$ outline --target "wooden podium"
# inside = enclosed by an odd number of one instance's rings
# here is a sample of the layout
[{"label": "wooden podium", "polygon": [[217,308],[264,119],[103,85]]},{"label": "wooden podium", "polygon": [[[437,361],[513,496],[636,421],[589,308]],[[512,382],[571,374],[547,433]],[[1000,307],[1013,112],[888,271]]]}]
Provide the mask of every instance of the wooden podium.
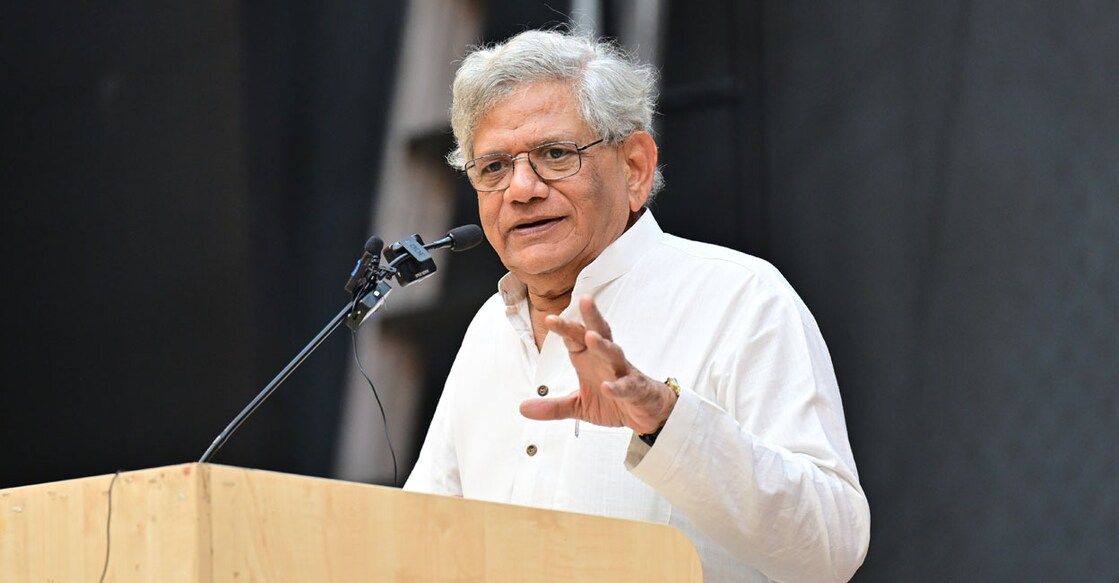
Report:
[{"label": "wooden podium", "polygon": [[109,492],[113,474],[0,490],[0,582],[98,582],[106,561],[106,542],[110,544],[106,581],[191,582],[514,581],[702,582],[700,562],[692,544],[683,534],[669,526],[409,492],[391,488],[210,464],[188,464],[121,473],[113,485],[110,517]]}]

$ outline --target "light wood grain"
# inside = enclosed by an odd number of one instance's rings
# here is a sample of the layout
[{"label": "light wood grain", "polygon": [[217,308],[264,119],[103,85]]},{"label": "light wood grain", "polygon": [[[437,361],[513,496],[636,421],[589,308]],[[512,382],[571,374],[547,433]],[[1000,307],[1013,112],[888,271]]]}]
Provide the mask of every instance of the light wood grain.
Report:
[{"label": "light wood grain", "polygon": [[[105,563],[111,475],[0,490],[0,581],[98,581]],[[111,528],[112,556],[105,581],[200,581],[209,555],[198,552],[204,537],[200,537],[201,514],[206,505],[198,497],[200,477],[194,464],[131,472],[122,472],[114,485]]]},{"label": "light wood grain", "polygon": [[[122,473],[113,488],[112,551],[106,581],[215,582],[290,581],[701,581],[699,561],[692,544],[679,532],[667,526],[406,492],[391,488],[214,465],[189,464]],[[110,475],[0,490],[0,581],[97,581],[103,564]]]}]

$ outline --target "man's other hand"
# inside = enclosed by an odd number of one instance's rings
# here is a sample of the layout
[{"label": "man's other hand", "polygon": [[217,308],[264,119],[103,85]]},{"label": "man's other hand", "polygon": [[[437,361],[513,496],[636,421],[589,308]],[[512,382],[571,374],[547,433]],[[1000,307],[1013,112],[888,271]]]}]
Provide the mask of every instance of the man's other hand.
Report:
[{"label": "man's other hand", "polygon": [[521,403],[520,410],[525,417],[537,420],[579,419],[600,426],[626,426],[638,433],[653,433],[665,423],[677,400],[675,393],[665,383],[650,378],[637,369],[626,359],[622,348],[613,343],[609,326],[589,296],[579,298],[579,305],[585,324],[575,323],[550,314],[544,321],[544,325],[549,331],[562,337],[579,380],[579,391],[563,397],[530,399]]}]

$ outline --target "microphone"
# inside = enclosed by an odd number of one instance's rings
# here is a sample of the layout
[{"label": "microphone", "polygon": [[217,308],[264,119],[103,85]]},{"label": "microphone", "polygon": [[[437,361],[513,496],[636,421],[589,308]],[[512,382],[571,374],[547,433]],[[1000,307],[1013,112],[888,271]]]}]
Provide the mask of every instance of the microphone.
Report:
[{"label": "microphone", "polygon": [[364,252],[352,271],[349,279],[344,287],[345,291],[352,294],[356,294],[355,290],[360,290],[369,281],[370,277],[379,265],[381,252],[384,246],[383,240],[379,237],[375,235],[367,240],[364,246]]},{"label": "microphone", "polygon": [[383,248],[384,244],[383,240],[379,236],[374,235],[367,240],[364,246],[365,253],[375,256],[379,256]]},{"label": "microphone", "polygon": [[429,250],[451,247],[453,251],[461,251],[477,246],[483,238],[482,230],[476,225],[465,225],[452,229],[445,237],[426,245],[418,234],[414,234],[391,245],[384,249],[384,256],[389,262],[387,268],[393,270],[392,274],[402,287],[418,282],[434,274],[436,266]]},{"label": "microphone", "polygon": [[434,242],[424,245],[424,248],[430,250],[448,247],[453,251],[458,252],[467,250],[477,246],[483,239],[483,232],[481,228],[473,224],[468,224],[451,229],[446,236]]}]

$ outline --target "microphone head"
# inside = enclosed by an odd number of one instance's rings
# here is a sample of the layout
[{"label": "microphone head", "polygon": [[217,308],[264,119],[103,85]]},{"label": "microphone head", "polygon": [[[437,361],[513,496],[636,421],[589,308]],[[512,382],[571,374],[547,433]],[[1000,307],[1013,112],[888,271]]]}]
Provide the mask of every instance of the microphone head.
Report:
[{"label": "microphone head", "polygon": [[374,235],[367,240],[364,246],[365,252],[375,255],[380,255],[384,246],[383,240],[379,236]]},{"label": "microphone head", "polygon": [[467,224],[455,228],[449,231],[447,236],[452,240],[451,250],[456,251],[462,251],[470,249],[480,244],[483,239],[483,231],[479,226],[472,224]]}]

